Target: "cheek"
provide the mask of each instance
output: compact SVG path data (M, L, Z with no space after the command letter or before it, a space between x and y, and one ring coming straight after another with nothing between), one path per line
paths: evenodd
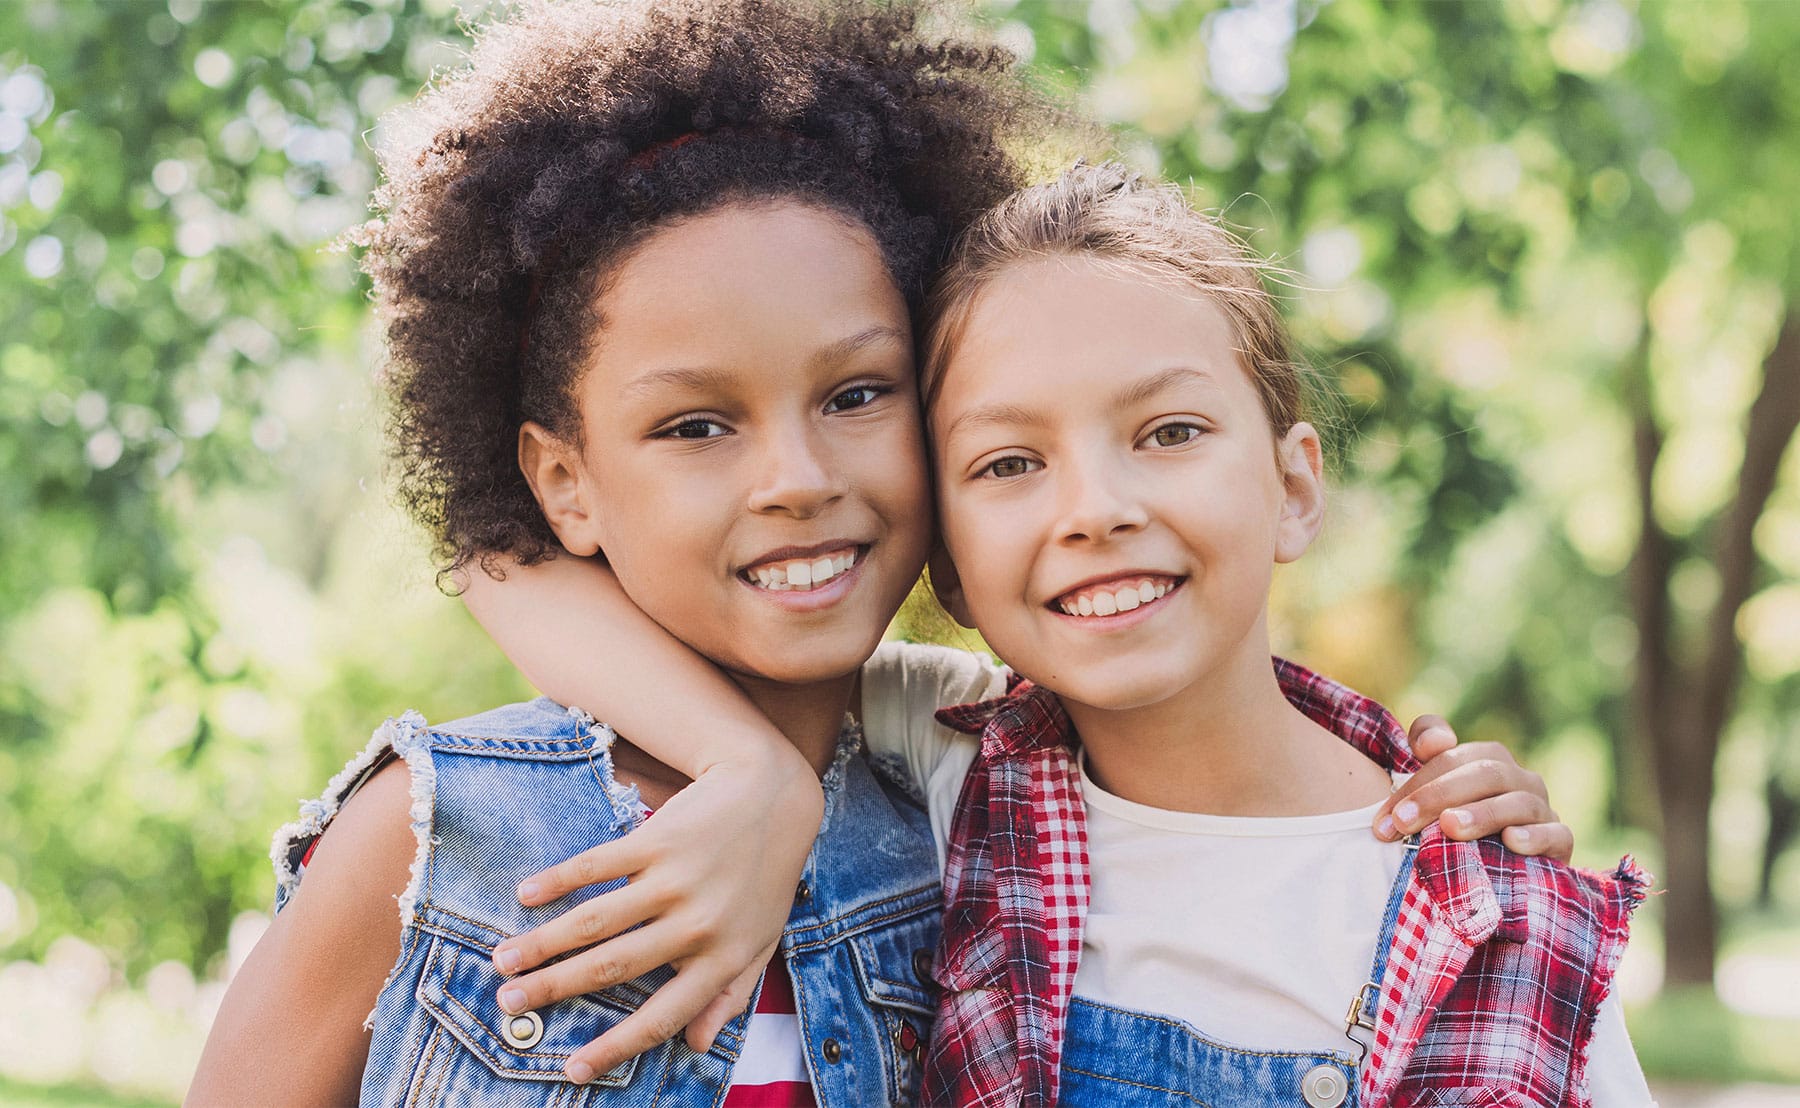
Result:
M932 489L927 458L917 421L909 421L896 428L881 448L869 450L860 456L861 463L874 471L875 479L884 490L884 499L904 504L909 514L927 521L931 518Z

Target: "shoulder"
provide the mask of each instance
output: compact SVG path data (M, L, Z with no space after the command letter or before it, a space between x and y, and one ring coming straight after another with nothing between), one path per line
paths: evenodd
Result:
M1603 873L1575 868L1549 858L1519 855L1507 849L1496 836L1465 843L1449 839L1434 827L1427 829L1418 849L1417 877L1428 897L1449 911L1451 918L1485 930L1498 926L1504 939L1510 929L1525 927L1533 919L1547 923L1576 916L1610 920L1626 915L1648 894L1649 877L1628 857L1612 870ZM1553 914L1534 916L1534 910Z
M444 723L426 725L421 722L419 728L433 745L442 748L492 747L496 749L513 748L519 744L540 743L556 746L591 742L604 728L580 709L563 706L545 696L533 700L510 704Z
M411 776L403 760L391 760L372 773L345 801L330 822L330 835L320 833L305 862L305 901L314 911L325 901L332 912L371 918L379 914L384 924L392 923L393 903L404 892L418 845L413 825L413 793ZM387 928L398 935L398 924Z
M1006 692L1007 670L986 656L935 644L884 641L862 669L864 703L892 699L909 702L907 707L929 711L941 707L999 696Z

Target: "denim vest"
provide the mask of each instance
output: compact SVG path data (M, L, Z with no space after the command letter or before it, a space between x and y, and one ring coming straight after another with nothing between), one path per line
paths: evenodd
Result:
M613 780L610 730L576 711L542 698L433 728L415 713L387 722L364 752L275 840L279 911L297 883L299 858L348 796L391 751L407 761L413 780L412 823L420 844L411 882L401 899L402 951L371 1016L372 1038L361 1103L388 1105L716 1105L723 1101L747 1029L747 1014L733 1019L710 1050L697 1054L677 1037L578 1088L561 1071L571 1053L634 1011L672 971L666 966L628 983L560 1003L523 1020L505 1015L495 997L503 980L490 963L499 940L530 929L623 882L610 882L537 909L519 906L513 891L522 877L630 832L645 814L635 789ZM900 784L877 777L860 751L860 730L849 726L826 778L826 812L779 946L792 979L808 1073L821 1106L903 1104L913 1100L936 999L926 987L940 924L941 902L936 859L926 814Z

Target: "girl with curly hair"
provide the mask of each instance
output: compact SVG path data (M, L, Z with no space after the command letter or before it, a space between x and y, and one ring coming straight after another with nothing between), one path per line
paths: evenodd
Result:
M482 33L467 67L422 96L385 152L379 218L357 233L387 329L393 442L402 499L438 540L445 570L470 583L469 602L529 675L551 690L593 684L611 727L547 698L436 726L411 713L391 721L275 842L278 916L227 994L189 1099L195 1103L785 1103L876 1104L915 1097L934 1005L932 970L941 910L934 828L907 780L863 755L864 723L880 750L915 744L934 707L972 698L992 679L927 648L874 650L931 546L931 514L913 369L912 316L953 235L1023 182L1015 156L1055 122L990 49L927 37L913 8L691 1L670 6L533 3ZM1492 825L1549 820L1529 776L1506 763ZM1454 771L1414 797L1422 814L1496 791L1459 792ZM552 957L614 935L576 958Z

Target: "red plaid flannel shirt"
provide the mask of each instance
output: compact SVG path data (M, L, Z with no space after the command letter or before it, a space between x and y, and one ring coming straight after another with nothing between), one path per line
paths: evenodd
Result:
M1370 1051L1361 1075L1360 1103L1370 1106L1452 1103L1471 1106L1586 1105L1586 1046L1626 938L1630 912L1645 894L1649 879L1626 858L1610 876L1579 872L1553 862L1513 855L1493 840L1460 844L1432 828L1424 832L1397 922ZM1015 677L1005 697L940 711L943 724L981 737L981 749L968 775L954 814L944 882L947 913L935 970L943 995L924 1073L924 1103L964 1106L1055 1105L1063 1029L1079 957L1090 877L1073 727L1053 694ZM1378 703L1278 658L1274 663L1283 691L1308 716L1390 770L1418 769L1402 728Z

